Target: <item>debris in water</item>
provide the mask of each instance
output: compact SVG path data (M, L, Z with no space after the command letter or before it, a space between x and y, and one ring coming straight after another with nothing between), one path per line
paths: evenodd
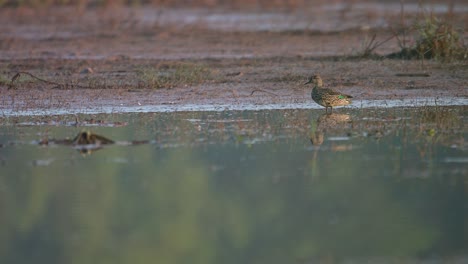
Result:
M91 145L89 144L96 145L103 145L112 144L115 142L111 140L99 135L93 133L89 131L83 131L78 134L73 140L73 145Z

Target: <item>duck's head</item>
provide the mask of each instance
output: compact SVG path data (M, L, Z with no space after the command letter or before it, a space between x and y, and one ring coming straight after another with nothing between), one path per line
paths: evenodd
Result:
M304 85L311 83L313 83L315 86L322 87L322 81L321 77L317 74L310 76L308 80Z

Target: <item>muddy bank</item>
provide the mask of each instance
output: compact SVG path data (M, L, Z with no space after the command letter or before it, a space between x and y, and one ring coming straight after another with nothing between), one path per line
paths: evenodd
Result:
M303 85L308 75L319 72L324 79L325 85L354 96L356 102L363 100L378 100L432 98L468 98L468 76L466 66L458 64L442 64L435 62L425 62L423 71L419 61L382 60L354 60L340 61L309 58L281 57L266 59L211 59L191 61L196 64L203 64L212 72L210 81L197 84L177 86L173 88L152 89L140 87L139 77L133 69L146 65L150 67L159 62L152 60L139 60L131 59L112 61L103 60L87 61L65 60L50 60L33 63L26 67L31 61L22 61L21 68L30 70L36 74L56 81L89 84L91 80L98 80L95 87L86 89L74 88L62 89L53 85L32 80L21 82L13 89L8 89L5 85L0 96L1 102L0 109L4 111L20 110L77 109L84 109L100 107L110 108L146 106L165 105L224 105L229 104L236 105L249 104L253 105L266 104L307 104L314 105L310 98L311 87ZM93 73L82 74L78 72L85 65L95 70ZM52 75L64 67L68 67L70 73L61 75ZM425 75L404 76L410 72L425 72ZM33 71L37 68L42 71Z
M468 70L466 61L447 63L424 60L404 60L360 57L365 41L375 32L377 41L384 41L393 35L387 24L398 17L398 9L387 4L357 5L344 13L342 7L333 5L294 13L236 12L197 10L128 9L114 13L123 15L118 19L92 9L76 16L67 16L72 11L65 9L46 10L29 16L7 9L0 10L2 14L0 61L0 110L6 112L54 109L84 109L101 107L110 108L163 105L213 105L307 104L315 105L310 98L310 88L302 85L311 73L321 73L325 85L354 96L355 101L428 98L468 98ZM178 64L187 65L189 70L201 70L194 79L193 71L161 85L155 79L163 77ZM67 85L58 86L28 78L19 79L13 89L8 89L12 77L23 70L48 81ZM399 47L397 39L391 39L378 47L374 53L382 55L397 51ZM465 27L467 13L457 11L453 17L461 27ZM408 17L417 15L417 9L407 7ZM444 12L443 6L434 6L434 12ZM314 16L325 10L329 16ZM369 18L363 20L363 13Z

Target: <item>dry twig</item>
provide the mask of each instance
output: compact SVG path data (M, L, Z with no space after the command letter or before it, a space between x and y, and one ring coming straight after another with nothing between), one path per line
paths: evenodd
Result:
M40 78L28 72L17 72L12 78L10 83L8 89L10 89L14 88L14 83L19 79L21 75L27 75L31 77L32 78L47 84L55 85L60 87L69 88L75 88L73 87L82 88L86 88L86 89L91 88L93 87L80 85L77 84L61 83L50 81Z

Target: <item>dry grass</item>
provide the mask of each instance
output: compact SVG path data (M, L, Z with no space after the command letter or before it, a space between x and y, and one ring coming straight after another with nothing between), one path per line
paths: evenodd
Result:
M208 81L213 80L213 75L211 70L204 66L199 64L178 62L174 62L170 63L162 63L155 66L146 66L137 70L137 77L139 81L139 86L145 88L171 88L184 85L190 85L199 84Z
M386 39L381 41L376 41L377 33L374 32L365 37L365 38L362 43L361 53L358 53L358 57L368 58L377 57L381 57L377 55L376 56L375 50L380 46L384 44L394 38L394 36L392 36Z
M15 88L19 85L24 85L33 83L37 83L39 80L31 75L18 73L11 78L5 75L0 75L0 86L5 86L9 88L7 89Z
M461 59L466 59L468 56L468 49L462 42L459 33L450 22L436 17L431 14L415 26L418 33L418 40L414 49L418 52L419 56L426 58L430 58L446 60Z
M388 55L388 57L408 59L433 59L443 61L464 60L468 58L468 47L463 42L463 28L457 29L453 20L453 1L446 16L437 16L433 13L422 10L411 24L406 21L403 4L402 5L399 21L392 22L391 29L402 51Z

